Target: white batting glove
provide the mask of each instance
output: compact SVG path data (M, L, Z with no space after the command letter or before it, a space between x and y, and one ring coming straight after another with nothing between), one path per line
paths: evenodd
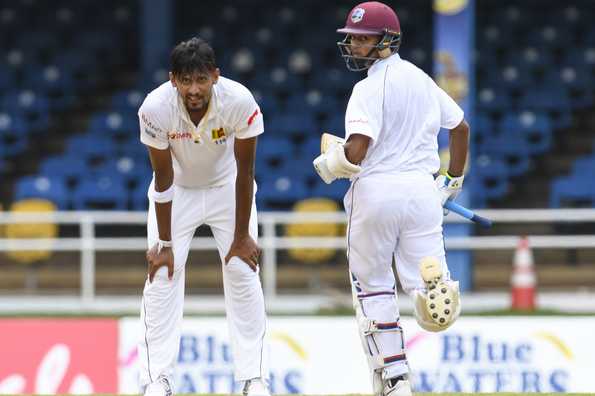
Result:
M450 176L448 172L444 175L440 175L434 180L437 186L441 201L441 205L443 206L447 200L454 200L459 193L462 189L464 179L464 175L457 177ZM445 216L448 212L448 210L444 210Z
M327 162L327 158L326 154L321 154L313 161L313 165L316 171L324 182L327 184L331 184L331 183L338 178L333 174L331 172L328 167Z
M343 145L335 142L322 154L316 158L313 162L316 171L326 184L329 184L338 178L348 178L361 171L361 167L358 165L352 164L346 157Z

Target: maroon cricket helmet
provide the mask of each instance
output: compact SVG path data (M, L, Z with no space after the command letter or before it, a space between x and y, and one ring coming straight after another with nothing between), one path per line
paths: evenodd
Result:
M347 17L345 27L337 29L337 33L348 34L375 35L383 35L387 32L394 34L399 34L401 30L398 16L392 8L382 3L375 1L371 1L356 5L350 12Z
M372 63L378 59L394 53L398 51L402 37L399 19L395 11L390 7L385 4L375 1L369 1L357 5L349 12L344 28L337 29L337 33L346 34L345 40L337 43L349 70L356 71L364 70L370 67ZM371 46L368 55L364 57L360 57L352 55L350 49L352 35L371 35L380 36L380 40L375 46ZM376 49L381 55L374 55Z

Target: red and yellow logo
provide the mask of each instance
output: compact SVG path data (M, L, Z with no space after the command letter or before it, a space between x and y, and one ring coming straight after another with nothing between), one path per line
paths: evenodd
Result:
M212 140L217 144L222 144L226 142L226 138L227 138L224 128L215 128L217 129L212 129L211 133L212 135Z

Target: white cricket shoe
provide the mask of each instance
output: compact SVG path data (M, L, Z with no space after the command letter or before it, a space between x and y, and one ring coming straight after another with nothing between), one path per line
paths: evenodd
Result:
M458 282L445 281L440 263L435 257L427 257L421 260L419 267L421 275L427 287L426 309L432 321L441 328L445 328L451 325L456 319L460 312L459 295Z
M407 375L404 375L392 378L386 381L384 387L383 396L412 396L412 391L410 383Z
M254 378L246 381L243 389L243 396L271 396L267 386L266 381L261 378Z
M170 382L168 378L164 376L159 376L155 381L148 385L145 391L144 396L172 396L173 394Z

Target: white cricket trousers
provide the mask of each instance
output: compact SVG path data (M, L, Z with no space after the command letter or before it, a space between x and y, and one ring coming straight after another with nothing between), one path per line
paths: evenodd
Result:
M262 289L258 273L252 271L244 261L234 256L226 265L224 261L233 240L235 224L235 183L222 186L207 188L184 188L176 185L172 207L172 236L174 260L174 273L172 281L168 279L167 268L163 267L158 270L151 284L147 278L144 286L141 310L142 333L139 340L140 384L141 389L162 375L171 377L178 356L183 312L185 267L191 241L197 228L202 224L210 225L222 263L225 304L234 362L234 375L237 382L258 377L268 378L268 350L265 344L266 316ZM147 226L149 248L159 241L154 202L150 202ZM257 242L258 228L256 206L253 202L249 228L250 235Z
M364 351L368 358L373 384L377 383L374 376L381 370L383 379L391 378L407 373L408 368L397 301L397 288L392 266L393 257L402 288L408 293L425 287L418 265L425 256L435 256L442 264L444 273L448 276L442 232L443 214L437 188L431 175L414 172L395 175L370 175L354 180L344 199L344 203L348 217L347 240L347 252L357 321L365 328L365 320L373 320L395 330L369 335L360 334Z
M413 172L394 176L380 175L371 175L355 180L344 198L344 202L349 221L347 235L349 269L364 290L369 293L393 290L395 286L395 280L392 269L392 262L394 257L396 268L403 290L409 293L416 289L425 288L418 266L422 258L433 255L442 263L444 272L448 274L442 230L443 214L438 193L432 175Z

